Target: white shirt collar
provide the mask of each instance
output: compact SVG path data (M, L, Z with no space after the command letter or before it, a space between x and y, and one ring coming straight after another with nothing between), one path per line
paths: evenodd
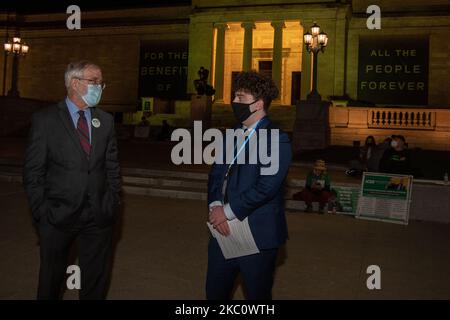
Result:
M243 124L242 123L242 128L244 131L248 129L254 129L256 127L260 120L257 121L249 127L248 127Z

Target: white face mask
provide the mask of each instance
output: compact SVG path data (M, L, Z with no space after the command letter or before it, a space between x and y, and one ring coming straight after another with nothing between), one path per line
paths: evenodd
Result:
M398 142L394 140L392 141L391 142L391 146L392 148L396 148L398 146Z

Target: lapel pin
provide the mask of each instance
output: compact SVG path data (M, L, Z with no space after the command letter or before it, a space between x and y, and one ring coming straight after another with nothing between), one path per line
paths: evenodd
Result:
M97 118L93 118L91 122L92 124L95 128L99 128L101 124L99 120Z

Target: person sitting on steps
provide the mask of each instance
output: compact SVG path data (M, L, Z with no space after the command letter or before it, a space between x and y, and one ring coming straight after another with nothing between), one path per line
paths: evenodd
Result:
M325 161L321 160L317 160L314 165L313 170L308 173L306 180L305 187L302 191L297 193L293 195L293 200L301 200L305 202L306 206L305 212L312 212L312 202L319 202L319 211L321 214L325 213L328 209L327 205L329 200L331 196L330 185L330 176L326 173L327 169L326 166Z

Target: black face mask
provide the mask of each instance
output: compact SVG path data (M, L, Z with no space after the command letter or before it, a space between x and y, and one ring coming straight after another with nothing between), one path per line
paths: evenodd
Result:
M243 122L248 119L251 115L257 111L258 110L256 110L252 112L250 110L250 105L251 105L258 101L256 100L251 103L242 103L232 102L232 106L234 114L237 120L242 123Z

